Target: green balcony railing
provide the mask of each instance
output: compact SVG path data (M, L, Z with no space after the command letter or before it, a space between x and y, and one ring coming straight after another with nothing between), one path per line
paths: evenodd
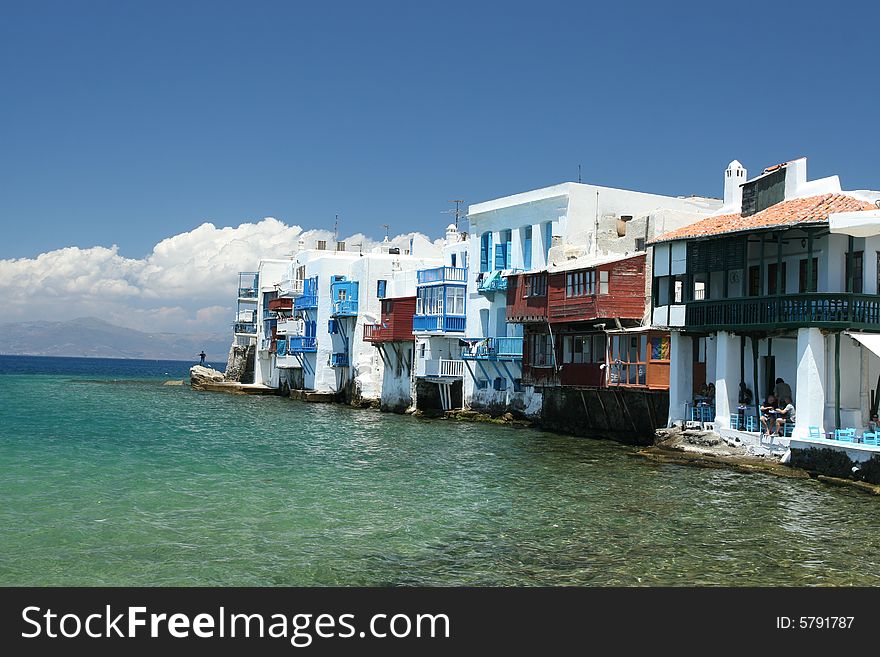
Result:
M720 330L746 327L759 329L815 327L840 328L880 328L880 295L841 293L806 293L776 297L753 297L747 298L692 301L687 303L685 323L687 328L700 328L708 330Z

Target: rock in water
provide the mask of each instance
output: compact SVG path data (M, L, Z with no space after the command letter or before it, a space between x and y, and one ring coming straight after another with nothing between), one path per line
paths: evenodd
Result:
M209 383L217 383L222 382L226 379L221 372L209 367L199 365L195 365L190 368L190 384L193 390L197 390L204 389L204 384Z

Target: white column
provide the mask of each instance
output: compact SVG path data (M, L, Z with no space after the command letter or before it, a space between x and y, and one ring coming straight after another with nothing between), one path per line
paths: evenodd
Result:
M824 436L824 414L826 397L825 366L825 341L820 330L816 328L800 328L797 334L797 399L793 401L796 409L796 422L792 438L809 438L809 427L819 427L820 435Z
M717 428L731 428L730 416L736 414L738 394L738 386L740 375L740 337L725 331L719 331L716 336L715 361L715 423Z
M669 387L669 401L668 426L672 426L677 421L685 421L689 419L686 414L686 403L692 401L693 381L693 345L692 338L671 330Z

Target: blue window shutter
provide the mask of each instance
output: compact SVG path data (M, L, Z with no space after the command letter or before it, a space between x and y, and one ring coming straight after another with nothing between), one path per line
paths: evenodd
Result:
M552 241L552 222L546 222L545 227L545 253L549 253Z
M381 299L385 298L386 294L387 280L378 280L377 287L377 297Z
M525 239L523 248L524 252L523 256L524 264L524 269L531 269L531 263L532 239L530 235Z
M508 241L505 246L506 258L505 269L512 269L512 242Z

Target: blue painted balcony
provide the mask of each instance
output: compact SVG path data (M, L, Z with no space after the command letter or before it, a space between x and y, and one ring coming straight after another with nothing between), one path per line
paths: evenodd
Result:
M349 364L349 360L348 353L340 352L331 354L330 361L330 367L347 367Z
M439 283L457 283L466 284L467 270L466 268L444 266L430 269L417 271L417 284L421 285Z
M358 299L345 299L343 300L338 300L333 302L333 308L331 316L336 317L341 317L356 316L358 313Z
M358 296L359 286L358 282L349 280L344 276L335 276L331 283L331 300L332 306L331 317L341 317L356 316L358 313Z
M413 315L413 333L464 333L465 329L466 319L464 315L449 315L440 314L436 315Z
M306 353L313 353L317 351L317 340L315 336L289 336L288 341L287 352L291 354Z
M304 295L294 299L294 311L300 311L317 309L318 305L318 300L317 295Z
M473 342L470 347L463 347L461 356L465 360L522 360L523 348L523 337L493 337Z
M483 273L481 278L478 282L477 289L480 294L493 294L496 292L502 292L507 290L507 276L523 271L519 269L506 269L504 270L496 270Z
M318 277L314 276L303 281L302 294L294 299L293 309L296 311L313 310L318 308Z

